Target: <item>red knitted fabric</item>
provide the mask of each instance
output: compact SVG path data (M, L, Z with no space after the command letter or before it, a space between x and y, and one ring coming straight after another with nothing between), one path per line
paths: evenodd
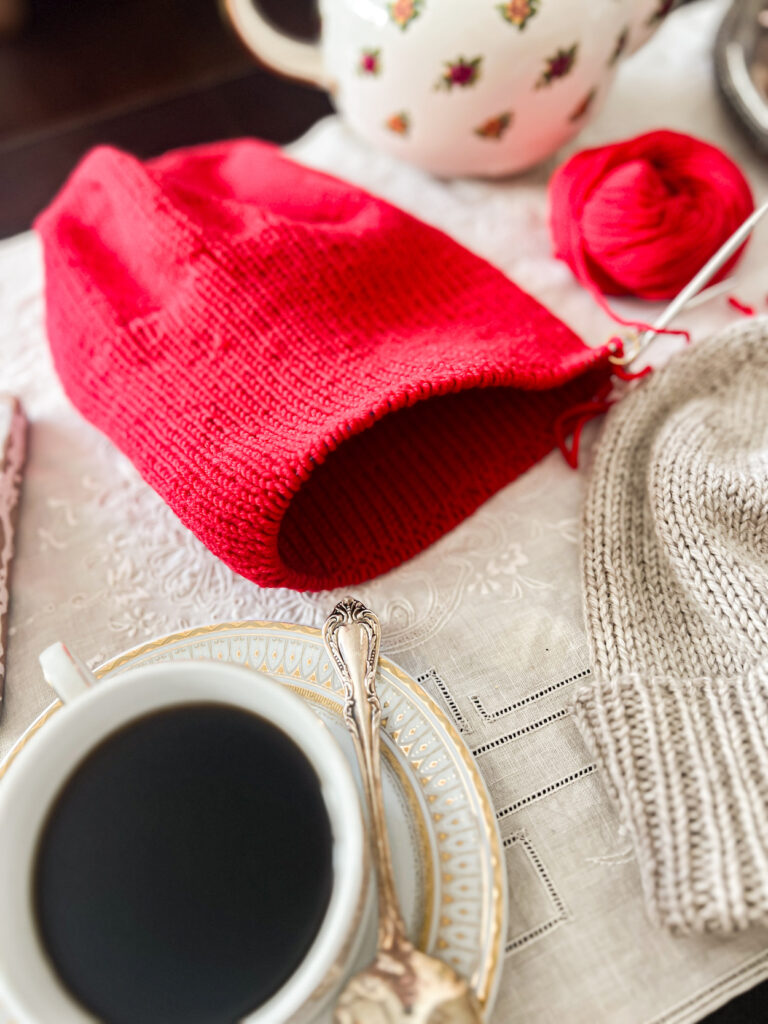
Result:
M439 232L361 190L297 164L263 143L239 141L171 153L147 164L107 147L90 152L36 226L44 241L48 331L53 358L67 394L83 415L107 434L194 533L234 570L261 585L321 589L356 583L389 569L436 540L553 447L553 422L564 409L590 398L608 375L607 350L589 350L565 325L496 270Z

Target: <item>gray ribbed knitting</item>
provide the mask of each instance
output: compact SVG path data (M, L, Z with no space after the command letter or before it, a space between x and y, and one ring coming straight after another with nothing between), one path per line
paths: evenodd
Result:
M587 626L593 650L595 684L576 694L575 715L634 839L646 900L654 919L676 931L736 931L756 922L768 924L768 320L760 319L691 347L634 389L608 416L597 450L585 509L583 568Z

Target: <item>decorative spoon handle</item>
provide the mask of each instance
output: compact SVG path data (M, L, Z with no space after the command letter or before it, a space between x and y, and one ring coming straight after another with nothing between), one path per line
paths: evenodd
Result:
M370 818L373 857L376 868L379 912L378 947L386 950L408 942L396 892L389 839L382 797L379 730L381 717L381 705L376 691L375 678L380 648L380 626L376 615L358 600L348 596L338 603L326 620L323 629L324 643L342 682L344 690L344 718L354 743Z

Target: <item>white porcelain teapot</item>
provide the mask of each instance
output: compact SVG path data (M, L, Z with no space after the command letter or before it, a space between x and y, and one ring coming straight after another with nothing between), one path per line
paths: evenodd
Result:
M322 35L314 45L289 38L268 23L251 0L221 0L240 36L262 62L282 73L326 88L352 129L373 144L438 175L505 175L537 163L569 140L593 116L609 88L621 59L644 43L674 5L675 0L321 0Z

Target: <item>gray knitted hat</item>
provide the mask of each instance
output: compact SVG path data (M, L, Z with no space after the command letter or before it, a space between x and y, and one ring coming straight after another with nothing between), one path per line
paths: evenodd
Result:
M633 838L648 907L655 920L675 931L736 931L758 922L768 925L768 319L761 318L691 347L637 387L608 415L598 446L585 508L583 567L587 627L592 647L595 683L576 694L575 716Z

